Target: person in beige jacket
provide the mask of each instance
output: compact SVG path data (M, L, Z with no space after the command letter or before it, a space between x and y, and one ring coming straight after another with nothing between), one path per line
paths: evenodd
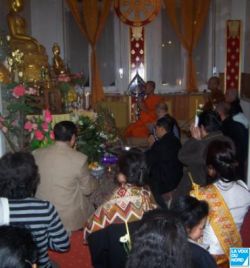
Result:
M63 121L56 124L54 129L56 143L46 148L37 149L33 153L34 157L39 168L41 179L37 189L36 196L37 198L50 201L56 208L63 223L65 228L69 231L74 231L82 228L84 223L94 210L93 206L89 201L88 197L97 187L97 182L89 173L87 163L87 156L73 149L76 139L77 128L76 128L75 124L69 121Z

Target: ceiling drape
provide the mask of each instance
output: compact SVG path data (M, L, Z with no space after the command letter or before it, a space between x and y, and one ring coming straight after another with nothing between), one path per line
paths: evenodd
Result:
M99 101L103 99L104 93L99 71L97 60L96 45L99 39L110 11L113 0L105 0L101 1L95 0L81 0L81 4L79 4L79 0L67 0L68 4L73 16L81 31L87 39L91 47L91 88L92 90L91 95L92 105L94 106Z
M197 86L195 66L193 58L193 52L198 42L200 35L202 31L209 11L210 0L183 0L179 1L175 0L164 0L166 7L167 14L174 29L182 45L186 50L188 55L187 62L186 88L188 92L192 92L197 91Z

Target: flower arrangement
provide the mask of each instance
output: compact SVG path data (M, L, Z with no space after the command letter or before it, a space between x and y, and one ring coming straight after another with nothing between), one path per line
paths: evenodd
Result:
M31 150L34 150L40 148L46 147L49 145L54 143L54 138L55 140L52 124L52 116L49 110L44 110L42 116L33 116L28 120L26 122L24 126L24 129L29 132L30 136L30 146Z
M97 109L97 117L93 120L88 117L84 116L80 116L79 118L75 118L74 122L78 125L78 132L77 149L88 156L89 163L94 162L100 163L102 158L105 153L109 151L109 148L120 141L116 125L115 126L115 121L111 113L106 109L99 107Z
M12 151L24 150L26 148L28 136L26 132L23 127L25 122L26 116L34 111L36 105L35 96L37 91L33 88L22 84L10 83L3 91L3 108L4 112L0 114L0 129L7 141L10 149Z

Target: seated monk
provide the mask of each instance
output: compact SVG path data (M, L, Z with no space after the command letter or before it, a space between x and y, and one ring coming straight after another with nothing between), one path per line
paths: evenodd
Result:
M157 118L156 111L156 107L162 100L163 99L159 96L154 94L155 86L155 82L151 81L148 81L145 86L145 90L146 98L138 103L141 112L140 113L140 118L134 123L130 124L127 128L125 132L125 137L131 137L146 138L150 135L148 125L153 123L155 122Z

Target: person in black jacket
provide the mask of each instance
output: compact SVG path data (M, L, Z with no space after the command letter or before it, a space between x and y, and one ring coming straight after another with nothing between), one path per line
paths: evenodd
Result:
M236 157L238 164L237 170L237 174L238 178L243 180L246 181L246 177L248 149L248 130L244 125L240 123L235 121L230 114L230 105L229 105L225 102L221 102L216 105L216 109L219 114L222 121L222 131L224 135L230 137L234 143L235 145Z
M179 183L183 173L182 169L182 165L178 159L178 153L181 147L181 144L178 138L175 137L172 131L173 125L174 124L173 120L170 116L166 115L158 120L156 124L156 133L158 140L153 143L151 147L146 153L146 159L149 170L149 184L157 202L162 208L166 207L163 194L169 193L175 189ZM167 195L171 200L171 195Z

